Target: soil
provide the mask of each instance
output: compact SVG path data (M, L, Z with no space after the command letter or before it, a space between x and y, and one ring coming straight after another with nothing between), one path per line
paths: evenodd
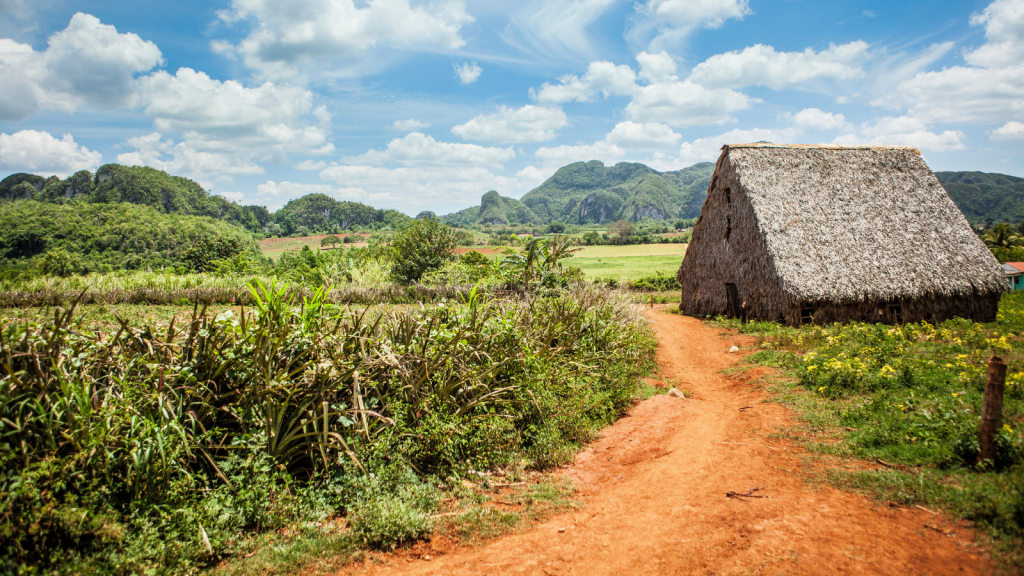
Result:
M819 464L795 445L769 437L774 430L796 425L790 412L781 405L765 402L766 393L754 382L766 372L759 369L727 377L722 371L740 360L741 354L727 352L731 346L749 346L752 342L735 334L726 334L697 320L656 309L647 310L660 343L657 357L663 382L688 392L685 399L660 394L639 404L588 447L563 473L577 482L584 510L557 515L525 532L497 539L473 548L440 536L402 553L347 568L343 573L476 575L493 574L775 574L986 574L993 568L983 549L974 542L972 529L920 508L893 507L809 481L802 471ZM753 488L752 497L727 497L727 492L747 493Z

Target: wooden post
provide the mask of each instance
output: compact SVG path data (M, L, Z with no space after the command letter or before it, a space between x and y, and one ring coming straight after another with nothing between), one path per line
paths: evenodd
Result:
M994 356L988 361L987 382L984 397L982 415L979 430L979 454L978 463L985 461L994 461L996 456L996 446L995 437L1001 424L1003 399L1007 366L1000 357Z

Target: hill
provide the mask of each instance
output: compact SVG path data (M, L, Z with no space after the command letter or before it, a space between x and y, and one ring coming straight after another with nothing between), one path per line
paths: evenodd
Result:
M1016 222L1024 221L1024 178L1015 177L996 173L970 172L936 172L937 177L949 194L952 199L972 224L980 224L990 219L995 222L1001 221Z
M604 223L622 219L636 221L647 219L662 220L697 217L715 165L702 163L675 172L659 172L639 163L621 163L608 167L599 161L573 163L560 169L545 182L518 200L501 196L495 191L488 192L481 200L481 205L443 216L441 220L451 225L486 224L544 224L556 221L573 224Z
M48 252L62 250L74 256L79 271L98 271L182 266L189 269L203 269L205 264L244 253L259 258L259 248L251 234L237 226L208 217L164 213L152 207L127 203L86 203L64 204L25 200L0 204L0 268L16 274L30 267L34 258Z
M149 167L109 164L100 167L94 175L88 171L81 171L63 180L53 176L47 178L37 175L22 173L13 174L0 181L0 202L28 200L56 204L81 203L125 203L148 206L162 213L195 216L205 216L234 224L255 233L279 235L330 233L354 227L397 227L411 218L395 210L380 210L361 203L339 201L322 194L312 194L293 200L273 214L261 206L242 206L217 195L211 195L196 182Z

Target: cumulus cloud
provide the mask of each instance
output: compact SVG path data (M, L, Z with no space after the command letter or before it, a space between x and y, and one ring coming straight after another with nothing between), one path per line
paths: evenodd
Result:
M70 112L84 104L102 107L118 107L130 104L135 92L135 74L148 71L163 61L156 45L131 33L118 33L114 26L102 24L95 16L76 12L66 29L50 35L47 50L36 52L31 46L0 38L0 83L5 87L0 93L0 120L21 120L42 109Z
M638 123L630 121L625 121L617 124L605 137L608 142L629 149L652 149L661 148L676 145L682 136L673 131L671 127L657 122L645 123Z
M961 139L965 137L963 131L949 130L939 133L934 133L929 131L925 122L918 118L907 116L900 117L883 117L862 126L858 133L849 134L838 137L832 142L839 144L903 145L916 147L922 150L942 152L966 148Z
M696 66L689 79L704 86L715 88L739 88L756 85L762 85L777 90L798 87L820 78L837 79L855 79L865 75L860 65L868 56L868 44L861 40L841 45L832 44L828 49L818 52L808 48L802 52L777 52L773 47L760 44L748 47L743 50L714 55Z
M567 116L561 108L529 105L517 109L500 106L496 112L489 114L482 114L465 123L452 127L451 132L459 136L464 140L474 140L498 144L517 143L535 143L553 139L557 136L556 131L568 124Z
M343 158L347 164L377 166L395 163L405 166L465 166L470 165L499 167L516 156L512 147L506 148L486 147L473 144L439 142L433 138L415 131L401 138L393 139L384 150L370 150L361 155Z
M388 128L393 130L400 131L409 132L424 129L430 127L432 124L428 122L424 122L414 119L408 119L406 120L398 120L389 125Z
M128 165L150 166L177 175L188 176L204 182L209 178L216 177L229 180L233 176L263 174L265 170L254 162L246 153L237 151L231 152L205 150L190 141L176 142L170 138L164 139L161 133L155 132L150 134L129 139L125 144L135 150L117 155L117 163Z
M159 71L141 79L137 98L146 114L153 118L156 131L149 135L131 139L126 143L137 150L117 156L127 162L147 165L198 178L228 177L244 174L260 174L265 171L257 162L288 163L288 154L321 155L331 153L334 147L327 139L330 114L324 107L314 108L312 92L295 86L277 85L269 82L250 88L234 81L220 81L188 68L180 68L175 75ZM163 136L167 133L181 134L178 141Z
M531 97L542 103L560 103L574 101L591 101L600 93L605 99L611 95L629 95L637 91L636 74L629 66L615 64L605 61L596 61L589 64L588 69L582 78L572 74L561 77L558 84L544 83L538 91L531 90Z
M657 151L646 163L655 169L665 171L682 169L698 162L714 162L719 157L722 145L729 144L756 142L763 141L777 143L792 143L799 135L799 130L791 128L779 130L766 129L734 130L719 135L702 138L687 142L683 142L680 146L678 154L674 156Z
M460 80L460 84L467 85L476 82L482 74L482 68L475 63L464 62L464 63L457 65L453 65L456 75Z
M102 163L102 155L75 143L71 134L65 134L61 140L44 131L24 130L12 134L0 133L0 170L48 174L54 174L60 177L65 177L80 170L94 170Z
M1024 61L1024 3L1020 0L996 0L980 14L975 14L971 19L971 25L985 25L987 42L974 50L966 52L964 56L968 63L977 66L999 68L1015 66Z
M987 42L978 48L965 52L964 58L972 66L955 66L932 72L922 72L900 83L892 93L873 102L877 106L893 108L907 108L910 115L928 122L965 122L985 124L995 124L1024 117L1024 7L1023 0L996 0L981 13L972 17L971 24L985 26Z
M406 212L428 209L440 212L457 210L478 202L482 194L488 190L498 190L504 195L525 193L532 184L498 174L483 166L442 166L394 167L359 165L334 165L319 172L322 179L336 183L348 189L362 189L363 194L350 199L382 205L395 206Z
M223 191L218 193L218 195L230 201L241 204L245 201L245 194L241 192L235 191Z
M832 130L846 127L848 124L843 114L836 114L823 111L817 108L807 108L795 114L787 113L782 116L793 125L801 129L824 130Z
M661 122L678 127L723 124L734 120L732 113L749 108L758 100L736 91L724 88L708 88L688 80L674 81L650 84L641 88L624 110L628 118L642 122Z
M651 42L652 46L670 45L677 42L699 28L715 29L721 27L728 19L740 19L752 13L749 7L749 0L650 0L638 8L638 23L630 33L635 42L650 36L653 31L655 35Z
M994 141L1011 140L1017 140L1024 139L1024 123L1012 121L991 132L990 139Z
M307 62L342 63L377 46L405 49L434 50L454 50L466 44L460 35L461 27L475 20L466 11L463 2L456 0L442 0L414 7L409 0L373 0L357 3L353 0L297 0L286 2L271 0L233 0L230 9L219 12L219 17L228 24L245 19L255 20L255 29L233 49L243 57L247 66L271 77L287 77L296 73L297 67Z
M633 97L625 110L627 118L640 122L659 122L679 127L726 123L733 120L732 113L750 107L758 100L728 88L706 87L689 79L679 80L674 59L666 52L654 53L642 52L636 56L640 67L639 77L649 83L640 86L637 81L638 75L631 67L604 61L591 62L584 77L569 74L562 77L558 84L543 84L538 91L530 91L536 101L556 103L572 101L591 101L600 94L606 98L611 95L627 95Z
M555 147L541 147L533 154L549 167L560 167L573 162L599 160L607 164L614 164L623 158L627 153L624 149L606 140L601 140L591 144L563 145Z

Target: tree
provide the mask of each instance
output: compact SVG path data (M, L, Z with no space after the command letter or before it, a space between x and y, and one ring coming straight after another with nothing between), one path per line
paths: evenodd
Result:
M617 236L620 244L624 244L627 238L634 233L635 228L633 223L625 220L619 220L608 226L608 234Z
M62 248L57 248L44 254L38 266L39 271L43 274L67 277L76 273L79 267L76 257L72 254Z
M321 241L321 247L328 247L334 248L337 244L343 241L334 235L329 235L324 237Z
M565 226L562 222L554 221L547 225L546 231L549 233L560 234L565 232Z
M1024 246L1024 240L1011 225L1004 222L996 225L987 230L981 235L981 238L989 248L1007 248Z
M686 228L689 221L685 220L676 220L673 225L674 229L678 231L678 230L682 230Z
M417 282L427 272L441 267L455 258L453 251L456 245L455 231L436 220L422 219L412 221L392 238L390 250L394 262L393 275L397 281L405 283Z

